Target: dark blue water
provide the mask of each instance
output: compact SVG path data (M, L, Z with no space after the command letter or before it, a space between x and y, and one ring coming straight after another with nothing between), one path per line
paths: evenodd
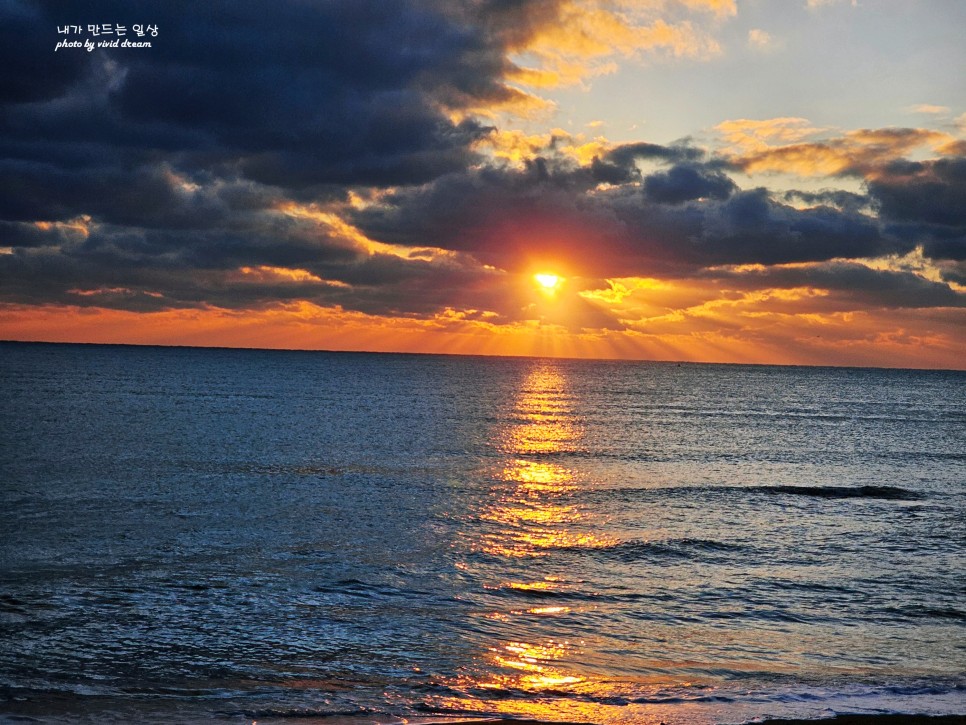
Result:
M0 344L0 506L0 719L174 722L217 719L246 722L298 717L365 723L469 714L599 722L736 723L767 715L823 716L836 711L966 713L966 373L940 372L15 344Z

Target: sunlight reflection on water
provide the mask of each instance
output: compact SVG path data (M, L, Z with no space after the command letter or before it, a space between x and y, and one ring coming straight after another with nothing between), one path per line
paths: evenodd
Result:
M571 493L590 484L573 469L547 458L580 449L583 429L572 408L566 373L550 362L535 366L523 380L510 420L493 435L506 459L495 473L495 494L478 517L494 526L471 548L508 559L542 557L552 550L602 547L617 543L617 539L593 533L600 525L584 508L568 500ZM559 695L581 689L582 694L605 695L606 685L592 674L575 668L586 642L555 637L544 628L535 632L531 622L570 615L574 608L560 605L502 609L485 613L485 619L505 623L510 631L519 633L517 639L508 639L489 645L480 655L478 673L453 682L454 688L473 694L444 702L443 707L539 718L549 715L537 698L551 691ZM568 582L547 572L543 579L483 584L486 590L518 592L531 596L553 596L568 590ZM590 718L598 708L575 702L568 703L569 717ZM488 693L518 693L513 699L488 697ZM530 573L539 573L539 567L530 567ZM540 640L527 635L544 634Z
M583 484L575 471L558 463L546 460L547 455L578 450L583 431L571 409L567 378L562 370L546 362L534 368L524 380L515 405L514 416L506 427L495 434L502 452L510 458L495 477L506 484L497 493L495 502L480 514L482 519L501 524L497 531L485 534L481 548L489 554L516 557L539 556L548 550L560 548L604 546L616 542L596 535L587 529L593 525L582 508L567 502L566 495Z

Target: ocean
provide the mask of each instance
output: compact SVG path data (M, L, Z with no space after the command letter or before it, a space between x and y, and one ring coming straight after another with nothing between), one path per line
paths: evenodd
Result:
M767 717L821 717L844 712L966 714L966 372L2 343L0 347L0 506L0 720L7 722L263 722L391 723L474 716L605 723L740 723Z

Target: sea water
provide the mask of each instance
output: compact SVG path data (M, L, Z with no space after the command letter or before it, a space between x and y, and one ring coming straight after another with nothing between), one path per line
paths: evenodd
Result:
M0 719L172 722L314 719L365 723L487 716L606 723L737 723L768 716L826 716L836 712L966 713L966 373L955 372L0 343Z

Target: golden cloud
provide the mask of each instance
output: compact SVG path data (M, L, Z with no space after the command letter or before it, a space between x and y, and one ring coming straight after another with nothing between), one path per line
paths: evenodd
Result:
M916 151L927 149L942 155L961 153L963 140L944 132L921 128L860 129L847 132L836 138L807 142L800 140L823 131L809 125L805 118L777 118L760 121L742 119L721 123L715 128L731 146L723 149L722 153L747 173L789 173L807 177L852 174L873 177L882 165Z
M603 155L612 145L606 138L599 136L589 140L583 133L574 134L559 128L544 134L527 134L518 130L504 130L496 129L475 144L474 149L482 152L521 168L525 161L533 159L541 155L551 153L569 158L582 165L590 163L594 158Z
M540 26L518 47L509 49L518 57L519 67L510 75L510 80L533 87L546 88L579 83L590 77L614 72L617 68L614 56L637 57L652 53L661 53L676 57L708 58L721 53L720 45L709 33L696 27L689 21L671 23L659 16L668 3L642 2L615 2L607 0L593 0L586 2L568 0L560 3L553 21ZM736 11L734 0L680 0L688 10L707 11L718 17L734 15Z
M796 142L821 132L821 128L813 127L807 119L795 117L780 117L763 120L739 119L725 121L714 127L733 148L726 150L735 154L772 148L775 142L786 143Z

